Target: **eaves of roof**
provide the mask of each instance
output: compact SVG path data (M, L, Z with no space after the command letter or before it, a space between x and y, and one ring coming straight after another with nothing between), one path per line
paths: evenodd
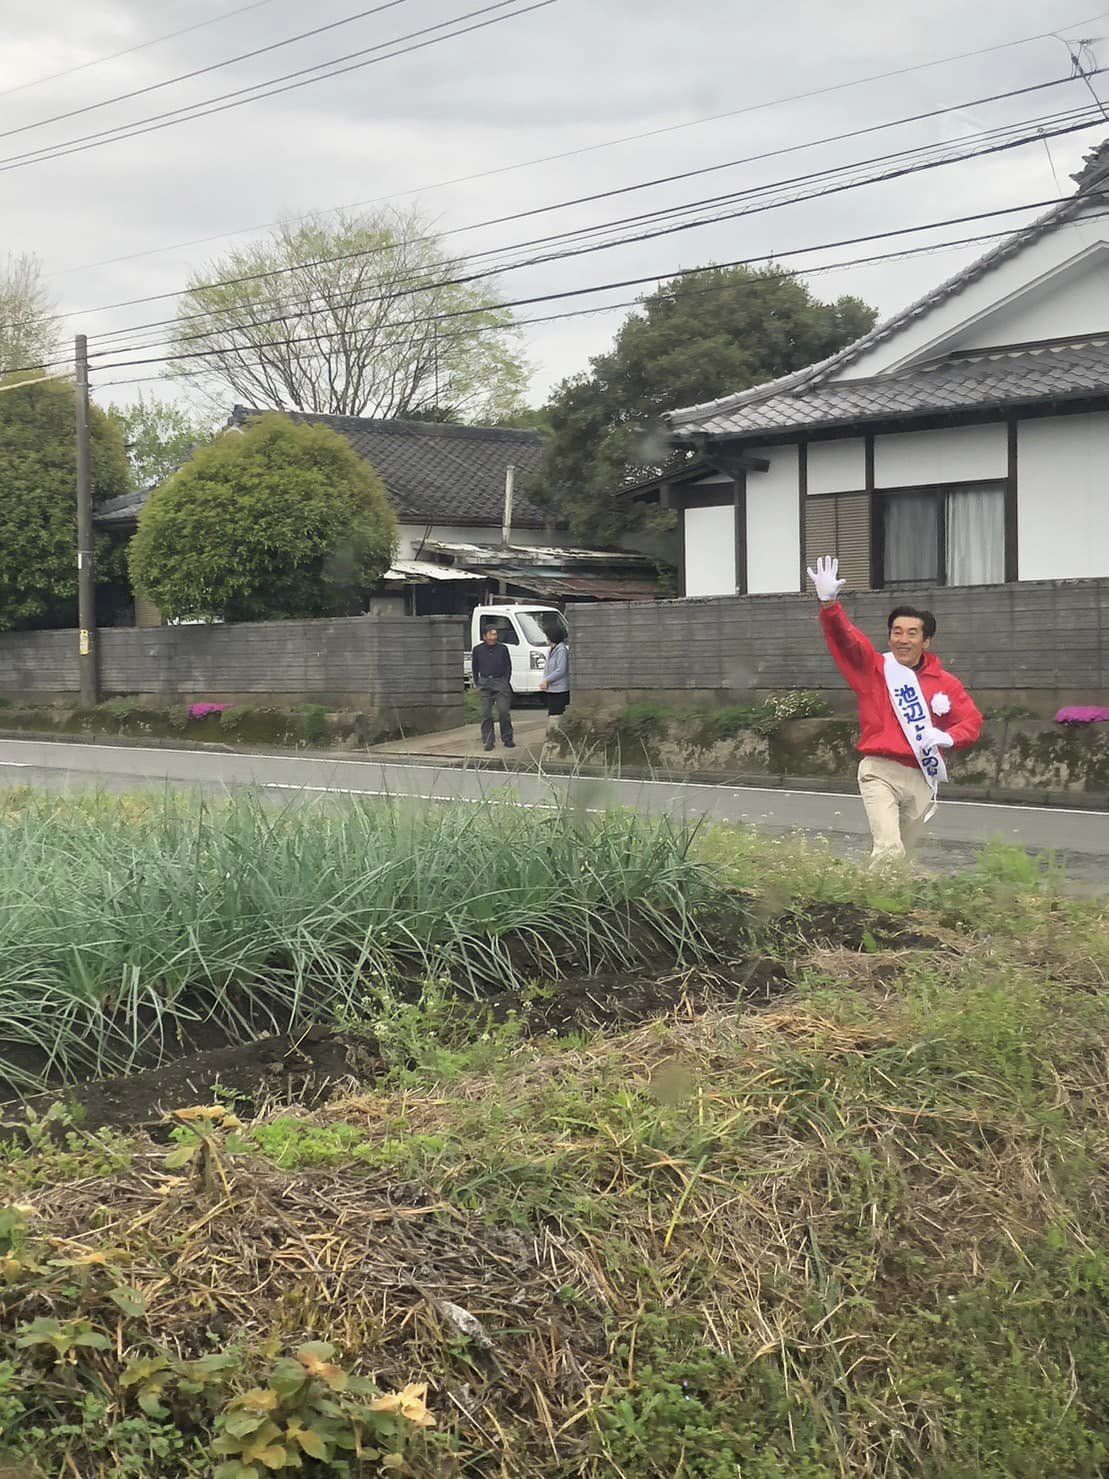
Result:
M700 423L698 434L710 438L758 440L767 436L912 419L943 414L985 414L995 411L1109 397L1109 341L1108 337L1078 345L1013 352L1002 351L944 362L932 368L899 375L887 375L795 389L728 409Z
M708 402L664 412L662 419L675 441L689 440L701 432L708 432L709 424L739 407L776 396L815 387L911 323L966 288L1006 260L1025 249L1048 232L1085 210L1091 204L1091 194L1081 190L1009 237L914 302L905 307L832 356L776 379Z

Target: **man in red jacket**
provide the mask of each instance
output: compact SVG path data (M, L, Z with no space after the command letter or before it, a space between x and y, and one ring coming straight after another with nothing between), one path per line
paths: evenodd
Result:
M821 603L820 617L829 652L858 699L860 733L857 748L862 757L858 772L860 790L873 840L872 862L883 863L903 859L912 848L935 806L937 784L947 776L942 757L945 750L970 748L982 734L982 715L958 679L944 669L930 648L937 627L933 614L910 606L898 606L888 615L889 653L879 654L867 637L852 624L838 599L845 582L838 577L838 560L821 558L808 572Z

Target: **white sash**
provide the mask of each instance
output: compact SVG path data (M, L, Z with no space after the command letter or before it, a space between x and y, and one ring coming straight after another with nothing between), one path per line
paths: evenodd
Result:
M899 662L891 652L886 652L883 657L886 684L892 706L919 766L931 790L932 804L924 820L928 820L936 813L938 785L948 779L945 764L937 747L923 743L923 737L934 724L930 709L915 672Z

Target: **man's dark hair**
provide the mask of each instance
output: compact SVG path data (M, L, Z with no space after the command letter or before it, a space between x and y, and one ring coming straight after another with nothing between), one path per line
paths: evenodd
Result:
M922 622L924 639L930 640L935 636L937 629L937 622L934 614L927 610L919 609L909 605L901 605L894 608L889 614L887 621L887 632L892 629L894 622L900 618L918 619Z

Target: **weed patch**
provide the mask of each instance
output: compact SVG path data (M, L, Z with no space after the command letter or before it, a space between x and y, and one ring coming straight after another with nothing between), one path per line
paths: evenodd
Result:
M247 795L214 809L173 799L121 807L108 797L77 804L15 793L0 800L0 839L6 907L0 915L0 1004L8 1037L3 1067L12 1088L26 1092L158 1064L193 1048L240 1042L307 1028L316 1020L357 1015L366 992L399 981L447 976L472 997L544 975L624 969L661 957L682 962L710 953L697 911L723 896L710 871L691 854L691 831L628 812L592 819L567 810L549 814L498 802L460 809L356 801L331 815L299 803L278 811Z
M344 1004L340 1040L363 1053L331 1095L300 1106L282 1095L296 1039L255 1101L189 1103L130 1139L93 1132L60 1112L23 1126L21 1145L0 1158L0 1459L34 1474L243 1478L243 1471L373 1475L401 1462L419 1479L455 1474L590 1479L610 1474L707 1479L1002 1479L1097 1478L1109 1469L1109 1117L1104 1087L1109 1035L1106 905L1060 897L1055 876L996 851L963 878L892 882L733 830L706 830L674 849L651 833L564 830L531 813L493 834L469 812L462 832L429 834L473 887L448 895L437 851L416 849L398 816L389 899L403 898L407 928L428 930L451 898L454 964L386 980L368 954ZM535 926L542 949L488 939L499 918L477 885L497 869L536 906L551 880L598 916L622 878L639 953L652 964L588 971L598 948ZM313 883L329 852L275 829L268 849ZM264 900L257 873L233 902L238 927ZM202 837L215 865L229 872L228 838ZM351 852L371 834L337 831L327 848ZM152 821L141 809L120 832L131 844ZM94 810L60 831L67 848Z

